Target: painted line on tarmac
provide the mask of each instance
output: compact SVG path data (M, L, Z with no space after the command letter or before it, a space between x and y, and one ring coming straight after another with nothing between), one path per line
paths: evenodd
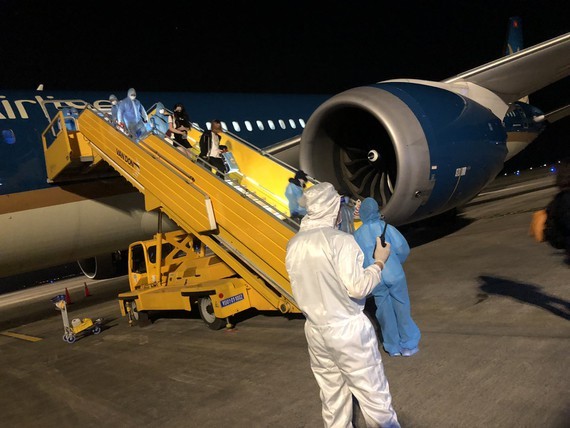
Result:
M42 340L44 339L40 338L23 334L11 332L0 332L0 336L1 335L18 339L33 342L37 342Z

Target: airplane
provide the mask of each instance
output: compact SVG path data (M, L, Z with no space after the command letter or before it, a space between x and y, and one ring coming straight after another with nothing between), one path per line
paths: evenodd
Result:
M412 223L445 212L468 202L496 177L505 162L529 144L541 131L549 116L519 99L570 75L570 32L438 82L412 79L387 80L351 89L335 95L205 94L189 93L137 93L145 107L160 102L167 106L182 102L191 113L191 121L204 130L211 119L220 118L225 130L255 145L319 181L330 181L342 193L354 198L374 197L380 202L386 219L396 225ZM109 92L48 92L39 87L35 92L0 90L0 229L3 237L0 249L0 278L78 260L87 277L100 278L112 275L124 249L132 242L150 237L159 227L157 213L145 212L143 197L120 176L104 171L96 178L56 185L47 182L41 135L57 111L63 108L84 109L88 103L104 111L110 109ZM162 231L178 227L162 216ZM528 138L519 138L519 129L527 130Z

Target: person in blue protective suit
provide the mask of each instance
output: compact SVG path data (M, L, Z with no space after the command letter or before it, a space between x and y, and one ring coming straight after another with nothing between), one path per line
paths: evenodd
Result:
M365 298L380 280L383 267L390 254L390 245L377 245L374 253L375 263L363 268L364 256L353 236L337 229L340 219L340 196L331 183L323 182L310 187L304 192L303 201L307 212L301 222L299 231L287 244L285 263L295 300L306 318L305 331L312 371L319 386L325 427L352 427L353 409L353 395L357 399L368 427L400 427L397 416L392 406L392 400L384 370L375 331L371 322L363 311Z
M72 107L63 107L62 110L64 118L65 125L67 130L70 131L76 131L77 129L77 125L76 121L79 115L77 109Z
M289 182L285 191L285 195L288 200L289 209L291 218L297 222L300 222L306 212L305 208L298 203L303 194L303 190L306 186L307 181L307 177L306 173L299 169L295 174L294 178L289 178Z
M148 117L144 107L136 97L136 92L134 88L130 88L127 93L127 97L120 101L117 117L118 125L125 127L130 134L137 139L142 137L147 132L146 123L148 123Z
M165 137L169 129L168 120L169 122L169 116L164 106L161 102L157 102L155 108L155 112L150 119L150 124L151 122L153 128L157 131L159 135L163 138Z
M363 200L359 209L359 213L362 224L354 233L354 237L365 255L364 266L368 266L374 262L374 251L376 240L382 233L386 227L385 239L386 243L390 243L392 252L382 273L382 279L376 288L372 292L377 309L376 314L382 333L384 350L391 356L411 356L418 352L421 334L418 327L411 317L411 308L405 273L402 266L410 252L408 243L402 234L393 226L385 223L382 219L377 201L370 197Z

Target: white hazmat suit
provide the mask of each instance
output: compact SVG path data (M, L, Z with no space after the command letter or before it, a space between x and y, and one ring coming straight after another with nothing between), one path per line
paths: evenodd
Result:
M363 310L364 299L381 279L381 268L375 264L363 269L364 256L353 236L337 229L336 224L340 207L340 196L330 183L320 183L305 190L303 197L307 212L301 223L299 232L290 240L287 248L286 265L295 299L306 318L305 331L309 351L311 368L321 391L322 413L326 427L352 427L352 394L357 398L368 427L400 427L397 417L392 405L388 382L385 376L375 330Z

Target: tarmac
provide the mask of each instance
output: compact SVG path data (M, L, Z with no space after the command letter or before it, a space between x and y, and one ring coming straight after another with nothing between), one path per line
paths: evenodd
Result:
M302 316L252 311L237 317L234 330L210 331L196 313L166 312L154 315L152 324L144 328L130 327L120 313L116 294L129 289L126 276L100 282L79 277L0 296L0 425L8 427L249 427L323 427L318 387L310 370ZM557 428L570 427L570 267L559 250L533 240L527 233L532 212L546 205L556 192L551 175L539 170L531 177L489 188L454 217L444 217L402 229L413 249L405 265L413 316L422 333L419 353L411 357L390 357L381 351L395 409L402 427L434 428L479 427L542 427ZM68 290L73 304L68 305L69 318L104 318L103 331L97 335L86 335L72 344L64 343L62 317L49 299ZM355 411L355 426L364 426L360 413Z

